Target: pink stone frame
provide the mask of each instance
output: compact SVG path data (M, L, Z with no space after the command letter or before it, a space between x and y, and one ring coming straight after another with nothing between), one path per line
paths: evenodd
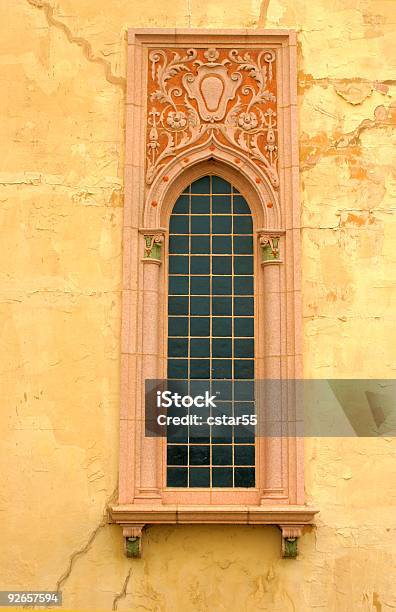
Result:
M287 30L153 30L139 29L128 32L128 83L126 109L125 203L123 245L124 252L121 375L119 501L110 508L111 520L123 526L125 538L137 538L144 525L159 523L222 523L278 524L288 540L299 537L302 525L311 523L316 510L304 505L303 440L296 437L257 438L257 486L253 489L166 489L166 439L144 437L144 380L166 378L167 270L167 230L173 205L186 186L203 175L215 174L230 182L244 195L252 211L255 239L255 312L256 378L295 379L302 377L301 321L299 172L297 130L296 63L296 34ZM278 77L277 89L279 141L279 189L275 190L268 177L243 154L217 142L177 155L159 172L150 186L145 186L145 146L147 114L146 93L148 49L172 47L235 47L254 48L269 46L276 50ZM260 262L261 245L271 241L274 236L279 240L280 259ZM150 257L145 242L147 236L156 238L163 252L159 258ZM293 392L286 399L285 414L294 414Z

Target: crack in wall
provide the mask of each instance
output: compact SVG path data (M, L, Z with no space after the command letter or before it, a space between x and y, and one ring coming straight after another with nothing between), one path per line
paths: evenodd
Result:
M128 572L124 581L123 586L119 594L117 594L114 598L112 606L112 610L117 610L118 608L118 603L120 600L125 598L127 594L127 589L132 573L132 568L130 568L129 572Z
M361 146L360 137L363 132L372 129L385 128L390 127L395 128L396 124L396 102L392 102L388 107L381 105L375 108L373 119L366 118L351 132L347 133L332 141L326 146L327 139L324 134L323 144L319 142L318 146L314 148L313 154L307 154L305 162L301 162L300 168L300 172L306 171L316 166L322 158L331 153L346 150L351 147ZM310 141L308 140L304 146L310 147ZM311 142L315 142L314 138Z
M126 79L123 77L114 75L112 71L111 64L110 62L103 58L95 56L91 45L86 39L74 35L68 26L54 16L54 9L49 3L42 0L27 0L28 4L34 7L44 11L48 24L53 26L61 30L71 44L75 44L82 48L83 53L87 60L90 62L98 64L104 67L106 80L110 83L119 86L124 90L126 89Z
M90 549L99 532L110 523L109 522L107 509L109 504L117 498L118 492L118 486L117 486L106 501L105 504L101 521L95 529L91 533L86 543L79 549L70 555L67 569L63 573L57 580L54 590L59 592L70 576L74 566L79 557L80 557L87 553Z
M267 19L267 15L270 2L270 0L262 0L260 8L260 12L259 17L257 24L258 27L262 27L265 26Z
M306 73L300 71L298 79L299 92L302 93L316 85L326 89L330 86L333 86L335 93L344 99L349 103L353 105L360 104L375 91L377 91L384 95L388 95L389 88L396 85L396 80L389 79L381 80L372 80L360 77L340 78L325 77L319 78L314 78L312 74ZM359 89L365 87L366 91L361 92L361 96L357 95L356 99L349 95L350 91Z
M187 0L187 14L188 24L188 28L191 28L192 13L191 8L191 0Z

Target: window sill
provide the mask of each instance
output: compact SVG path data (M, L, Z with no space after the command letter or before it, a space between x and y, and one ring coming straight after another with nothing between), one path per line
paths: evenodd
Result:
M139 557L141 553L141 534L145 526L150 525L203 524L268 525L276 525L282 530L282 557L294 558L297 556L297 541L300 536L304 526L313 524L313 519L318 510L308 506L287 505L283 506L250 506L246 505L220 506L211 506L207 507L186 505L155 505L126 504L109 506L110 521L123 527L123 535L125 539L125 548L127 556L134 557Z

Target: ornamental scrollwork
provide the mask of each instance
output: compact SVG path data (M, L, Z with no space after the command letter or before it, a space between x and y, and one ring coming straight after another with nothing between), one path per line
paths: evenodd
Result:
M245 50L211 48L205 49L156 49L149 53L147 152L146 183L151 184L159 170L187 148L215 140L219 143L234 147L245 154L266 173L275 189L279 186L277 167L278 150L276 92L276 55L273 49L253 49Z
M157 233L159 234L148 234L144 235L145 246L144 247L144 260L151 261L160 262L162 258L162 247L164 240L164 235Z

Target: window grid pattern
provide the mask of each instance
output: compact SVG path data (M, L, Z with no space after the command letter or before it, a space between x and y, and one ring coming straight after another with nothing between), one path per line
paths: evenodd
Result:
M254 312L253 233L251 212L243 196L227 182L217 176L207 176L193 183L177 200L170 219L169 246L168 333L168 378L173 388L182 394L197 395L210 388L212 393L216 389L226 401L216 401L217 409L171 408L168 415L182 416L194 413L206 420L206 416L233 417L254 414ZM167 487L255 487L255 460L254 427L222 425L210 425L169 426L167 434Z

